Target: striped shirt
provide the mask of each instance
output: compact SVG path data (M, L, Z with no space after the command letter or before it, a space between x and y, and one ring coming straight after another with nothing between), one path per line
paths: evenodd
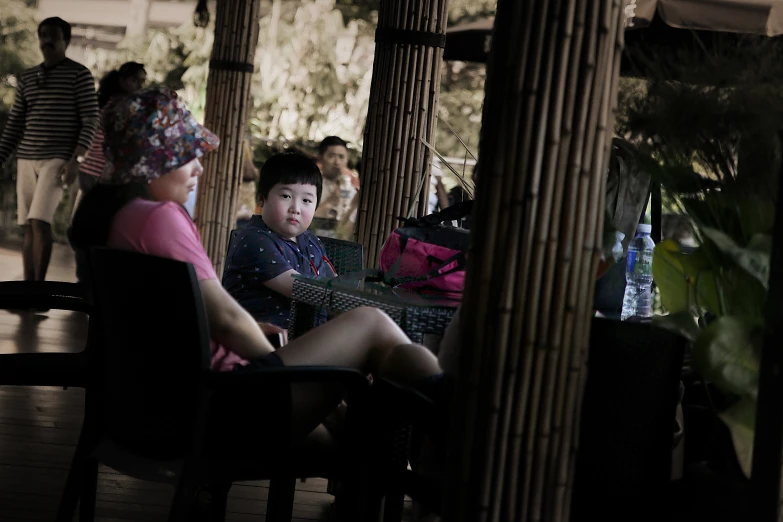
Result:
M26 70L19 76L14 104L0 139L0 164L4 163L16 148L18 158L33 160L60 158L68 160L72 157L76 146L89 147L96 129L99 112L94 80L88 68L67 58L52 68L44 68L42 64Z
M86 158L82 163L79 170L86 174L97 177L101 177L104 171L106 160L103 149L104 139L103 124L99 121L95 135L87 152Z

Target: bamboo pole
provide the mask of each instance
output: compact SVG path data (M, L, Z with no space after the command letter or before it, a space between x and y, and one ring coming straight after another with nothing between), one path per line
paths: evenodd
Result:
M444 519L448 521L567 521L583 382L595 270L600 246L606 171L615 112L622 39L623 1L599 0L590 3L573 0L500 0L488 69L480 148L482 171L478 181L474 231L463 307L462 346L456 403L452 466Z
M259 31L260 0L234 0L216 2L215 33L207 85L205 125L222 140L218 150L204 158L204 174L199 183L195 216L204 247L219 275L221 273L227 249L229 232L234 228L236 203L242 176L243 154L242 144L246 133L254 59Z
M364 244L368 266L377 266L380 250L393 229L399 226L398 217L405 217L413 203L418 214L425 213L429 192L429 153L423 142L431 143L437 114L442 58L442 44L445 39L447 0L390 0L380 4L379 20L369 107L361 169L362 183L357 219L356 240Z

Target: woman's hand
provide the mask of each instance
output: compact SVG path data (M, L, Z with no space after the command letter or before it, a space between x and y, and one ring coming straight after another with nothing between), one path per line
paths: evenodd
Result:
M267 336L277 334L281 334L281 346L288 344L287 330L273 324L269 323L259 322L259 326L266 337Z

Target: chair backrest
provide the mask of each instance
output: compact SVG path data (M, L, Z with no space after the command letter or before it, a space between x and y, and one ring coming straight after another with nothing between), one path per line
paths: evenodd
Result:
M592 322L588 364L588 373L583 399L571 513L573 521L593 519L615 520L620 517L649 520L646 516L639 518L640 512L652 515L656 508L662 508L671 474L672 445L681 374L687 340L668 331L646 324L595 318Z
M359 243L327 237L318 237L324 245L326 251L326 255L333 264L339 275L363 270L365 268L364 259L363 245Z
M130 252L100 248L92 251L96 315L99 322L103 348L96 363L101 391L97 408L100 434L130 453L157 460L176 460L199 450L201 429L206 409L207 399L205 383L210 363L209 335L205 312L194 269L191 264Z

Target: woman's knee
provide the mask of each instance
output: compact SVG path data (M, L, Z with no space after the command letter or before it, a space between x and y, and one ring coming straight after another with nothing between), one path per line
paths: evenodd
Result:
M358 321L367 321L368 324L372 324L378 321L391 321L391 318L384 312L380 309L368 306L361 306L346 312L344 315Z
M406 342L407 337L399 326L392 320L390 316L380 309L366 306L362 306L349 311L345 315L349 316L352 323L358 326L368 326L377 335L386 336L391 335L395 337L395 342L401 343Z

